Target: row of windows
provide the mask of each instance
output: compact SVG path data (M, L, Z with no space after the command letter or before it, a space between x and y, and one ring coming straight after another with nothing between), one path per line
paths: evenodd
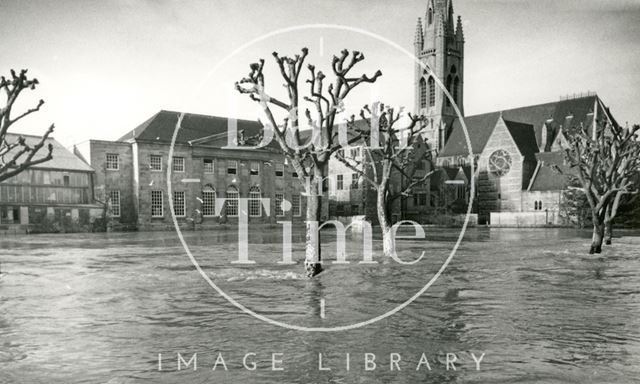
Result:
M32 169L26 169L20 173L2 182L5 184L19 184L23 185L27 184L36 185L55 185L77 187L84 187L89 185L89 176L87 173L79 172L55 171Z
M207 186L202 192L201 203L201 213L203 217L212 217L216 216L215 208L216 200L216 191L211 186ZM239 192L234 186L230 186L225 193L225 198L224 215L231 217L237 217L239 206ZM262 211L261 192L259 187L252 187L249 192L249 198L248 205L250 217L262 217ZM159 218L164 216L164 202L162 190L153 190L151 193L151 216L155 218ZM173 191L173 205L175 215L181 217L186 216L186 206L185 191ZM284 201L284 193L275 193L275 215L280 217L285 216ZM288 202L293 215L297 217L301 216L301 195L293 195L290 202ZM118 204L117 211L119 216L120 209L119 202L119 191L111 191L117 193L117 200ZM116 216L115 202L112 197L112 207L113 215Z
M52 187L44 187L21 185L0 185L0 201L4 202L23 203L57 203L80 204L85 204L89 203L89 188L74 188Z
M106 168L109 170L119 170L119 155L115 154L106 154ZM162 171L162 155L150 155L149 160L149 168L153 171ZM172 160L172 172L185 172L185 158L174 156ZM213 174L215 169L213 159L203 159L203 168L205 174ZM234 160L227 160L226 163L228 175L237 175L238 161ZM260 174L260 161L251 161L249 164L249 169L250 175L254 175L256 176ZM275 164L275 173L276 177L284 177L284 164ZM298 176L296 172L292 172L293 178ZM271 164L269 161L264 164Z
M343 149L338 150L338 156L345 158L346 158L345 155L348 154L348 158L356 159L360 157L361 151L360 152L360 147L357 147L353 148L349 148L348 153Z

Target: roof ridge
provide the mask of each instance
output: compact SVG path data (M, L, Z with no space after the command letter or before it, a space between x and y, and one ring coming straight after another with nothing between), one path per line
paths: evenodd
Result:
M508 112L520 109L540 107L543 106L547 106L564 102L592 98L600 98L596 93L595 95L591 95L575 98L564 100L559 100L530 105L525 105L517 107L505 109L496 110L488 112L485 112L467 116L464 116L465 120L467 118L484 115L488 115L490 114Z

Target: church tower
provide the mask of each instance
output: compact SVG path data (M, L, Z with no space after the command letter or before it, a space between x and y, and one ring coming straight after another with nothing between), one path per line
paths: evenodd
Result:
M452 0L427 0L427 9L424 19L418 18L414 43L415 55L423 64L427 66L449 91L462 114L464 114L463 103L464 63L464 38L461 18L454 19ZM457 116L452 104L431 75L416 63L415 74L415 107L414 111L427 117L427 128L424 135L432 147L438 151L442 149L449 135L452 123Z

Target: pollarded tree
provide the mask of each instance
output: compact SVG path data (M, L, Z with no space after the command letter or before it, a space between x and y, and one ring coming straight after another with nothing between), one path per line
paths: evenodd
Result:
M609 123L594 125L595 132L590 132L582 128L568 135L567 142L565 146L565 157L576 172L568 177L578 182L585 195L592 213L593 233L590 253L601 253L602 244L607 226L609 234L612 223L616 216L621 199L626 194L637 193L637 186L633 180L640 166L640 147L637 141L636 133L640 130L640 126L624 127Z
M395 252L395 243L392 231L391 213L393 205L398 199L411 193L412 189L419 185L424 183L434 174L435 170L432 159L432 152L422 138L421 132L425 117L408 114L409 121L407 126L399 126L399 122L402 116L402 110L395 112L393 108L376 103L373 111L366 105L360 113L361 121L365 121L366 127L359 130L354 115L347 124L366 141L371 143L371 147L365 147L365 152L368 156L360 159L352 158L346 158L340 151L337 156L339 160L376 190L377 217L381 228L383 241L383 251L386 256L392 256ZM371 138L374 129L379 132L377 137ZM409 180L406 184L398 183L399 179ZM430 163L429 167L423 167L424 161Z
M12 115L14 105L23 90L28 89L34 90L39 81L36 79L31 79L27 78L27 70L22 70L18 73L11 69L11 77L7 78L4 76L0 77L0 88L6 95L5 107L0 108L0 181L13 177L31 166L46 162L52 158L53 146L49 144L47 154L38 158L34 158L38 152L45 144L47 139L54 129L54 125L50 126L40 140L34 145L29 145L22 135L14 138L8 134L9 129L16 123L25 117L39 110L44 103L41 99L36 107L29 109L13 118Z
M336 117L344 108L344 101L354 88L364 83L374 83L382 74L379 70L371 77L366 75L354 76L351 73L355 65L365 59L362 52L343 50L339 56L334 56L331 63L333 82L325 87L326 75L311 64L307 65L308 72L306 93L300 86L300 79L308 52L308 48L303 48L302 53L293 57L280 56L277 52L273 53L287 93L288 101L282 101L267 93L263 71L265 62L262 58L256 63L250 65L250 74L236 83L236 88L240 93L248 94L251 99L261 104L266 120L263 124L263 137L274 137L285 157L289 159L297 174L300 182L307 190L305 265L307 276L313 277L322 271L321 261L320 236L318 228L321 215L321 194L323 181L328 175L328 165L332 154L348 143L341 143L339 139L339 129L336 123ZM304 114L313 132L310 141L302 144L300 140L300 104L302 100L310 103L313 113L307 107ZM357 136L351 138L349 142L355 142L361 138ZM278 120L278 111L285 116Z

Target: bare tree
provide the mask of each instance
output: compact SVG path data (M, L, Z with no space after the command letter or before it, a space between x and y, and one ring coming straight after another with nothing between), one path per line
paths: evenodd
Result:
M572 179L577 180L585 195L591 209L593 226L593 235L590 253L601 253L602 244L605 232L611 234L611 225L618 212L621 196L638 192L638 186L634 184L633 178L637 173L640 166L640 146L636 140L636 132L640 131L640 126L622 127L610 123L606 124L595 124L593 128L596 132L588 132L584 127L569 135L565 151L565 157L576 172L568 176Z
M50 126L40 140L34 145L29 145L24 137L20 136L14 139L10 138L8 134L9 129L16 123L30 114L38 111L45 102L41 99L36 107L29 109L13 118L12 111L14 105L22 91L26 89L34 90L38 83L37 79L27 79L27 70L21 70L19 74L11 70L11 78L0 77L0 88L6 95L5 107L0 108L0 182L18 174L23 171L28 167L49 161L52 157L53 147L50 143L47 147L49 152L46 155L36 159L34 157L45 144L47 139L54 129L54 124Z
M415 187L427 181L435 172L432 156L432 152L422 138L421 132L425 117L408 114L409 120L409 125L405 127L398 127L398 123L402 116L402 110L395 112L393 108L386 107L382 104L374 104L372 112L367 105L361 110L360 115L362 121L366 122L366 128L358 130L354 116L348 123L353 131L357 131L364 140L370 139L372 130L379 130L380 146L364 147L368 156L360 159L346 158L342 152L338 152L337 159L339 160L376 190L377 199L376 203L378 220L381 228L383 241L383 251L386 256L390 256L395 253L395 243L392 231L391 213L394 203L403 196L408 196ZM407 184L397 183L400 179L408 180ZM422 167L423 161L427 161L430 167ZM424 169L424 174L419 176L420 169ZM424 144L423 148L417 149L420 144Z
M305 81L309 86L306 93L300 89L299 81L308 52L308 48L303 48L300 54L291 57L281 56L275 51L273 55L280 71L288 97L286 103L266 93L263 70L265 62L261 58L258 63L250 64L250 74L236 83L236 88L240 93L248 94L251 99L261 104L267 121L263 123L263 130L271 130L284 155L291 161L300 181L307 189L305 268L308 277L313 277L322 271L321 261L320 236L318 229L322 200L317 191L322 191L322 184L328 173L328 164L332 154L340 148L336 115L343 110L345 100L352 90L361 84L375 82L382 74L379 70L371 77L364 74L356 77L350 74L355 65L365 59L362 52L343 50L339 56L334 56L331 64L334 81L325 88L325 74L310 63L307 67L309 76ZM315 133L310 142L301 146L299 131L299 110L301 97L313 106L315 118L309 108L305 109L305 117ZM284 113L285 117L278 120L275 113L276 109ZM360 137L353 137L350 141L356 141Z

